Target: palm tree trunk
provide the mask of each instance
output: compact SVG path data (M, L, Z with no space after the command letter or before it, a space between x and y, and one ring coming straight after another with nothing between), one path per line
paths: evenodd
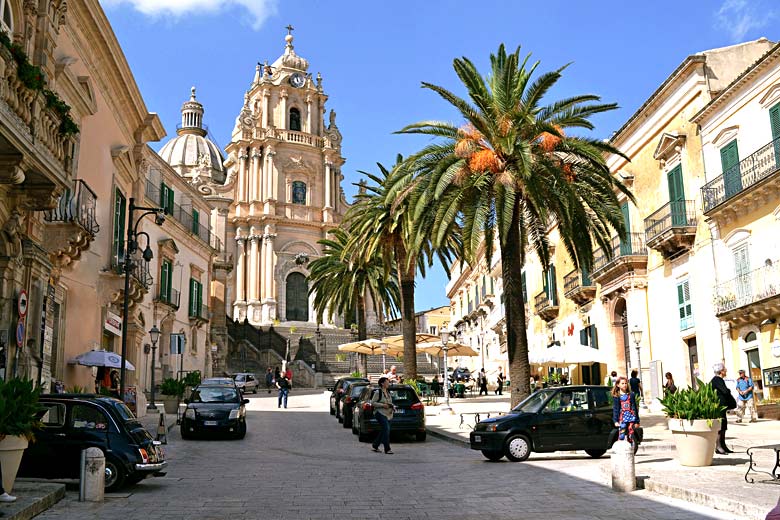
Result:
M515 203L512 220L506 239L500 244L502 265L502 273L505 308L505 316L507 335L507 350L509 362L509 373L511 385L511 406L513 407L530 394L530 365L528 357L528 343L526 326L524 297L522 285L522 245L520 233L520 203L518 198Z
M358 341L367 339L367 324L365 300L364 295L358 295L357 299L357 314L358 326L357 328L358 332L357 337ZM367 377L368 376L367 355L363 354L358 354L358 364L357 369Z
M401 297L401 317L402 333L404 341L404 351L403 362L404 370L403 375L405 379L416 379L417 375L416 348L416 328L414 304L414 297L416 266L408 256L406 249L401 245L395 245L395 252Z

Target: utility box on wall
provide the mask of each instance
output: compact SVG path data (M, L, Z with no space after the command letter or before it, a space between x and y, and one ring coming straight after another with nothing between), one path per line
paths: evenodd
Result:
M650 383L651 399L663 398L663 375L662 362L659 360L650 361Z

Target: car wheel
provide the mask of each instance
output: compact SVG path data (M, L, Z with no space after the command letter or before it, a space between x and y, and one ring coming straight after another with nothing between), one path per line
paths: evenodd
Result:
M427 437L427 433L428 432L424 431L422 432L416 432L415 434L415 438L417 442L424 442Z
M588 449L584 450L588 455L594 458L599 458L605 454L607 450L593 449Z
M358 434L358 430L355 424L354 418L353 421L352 427L351 429L353 434L356 435Z
M518 435L514 435L507 439L505 446L505 454L508 459L514 462L521 462L527 460L531 452L531 444L529 439L525 435L519 434Z
M352 423L352 419L348 420L345 418L342 420L342 424L343 428L351 428Z
M504 454L499 450L481 450L481 453L489 460L494 462L498 461L503 458Z
M335 415L336 412L335 411L333 407L331 405L329 409L330 415Z
M106 457L105 462L105 491L110 492L120 489L124 483L126 477L125 472L121 464L113 457Z
M247 430L247 427L245 421L244 423L240 423L238 430L236 434L236 439L241 439L245 438Z

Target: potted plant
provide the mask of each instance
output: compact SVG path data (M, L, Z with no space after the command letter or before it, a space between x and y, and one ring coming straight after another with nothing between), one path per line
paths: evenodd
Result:
M7 381L0 380L0 464L2 468L2 484L6 492L11 492L22 457L24 451L33 437L34 431L40 424L38 415L41 411L38 401L40 393L40 388L35 388L31 380L11 379Z
M724 408L721 404L715 391L711 385L698 380L697 388L680 389L675 394L668 394L660 400L663 410L668 417L668 426L673 435L676 447L677 458L681 465L698 467L711 465L721 423L721 418Z
M174 414L178 411L179 402L184 394L185 388L184 382L173 378L167 378L160 384L160 390L164 407L166 413L170 414Z

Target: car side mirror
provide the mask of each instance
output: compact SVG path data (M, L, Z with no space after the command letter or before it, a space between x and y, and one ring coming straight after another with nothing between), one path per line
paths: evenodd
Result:
M250 400L248 399L243 399L242 402L242 404L249 404Z

